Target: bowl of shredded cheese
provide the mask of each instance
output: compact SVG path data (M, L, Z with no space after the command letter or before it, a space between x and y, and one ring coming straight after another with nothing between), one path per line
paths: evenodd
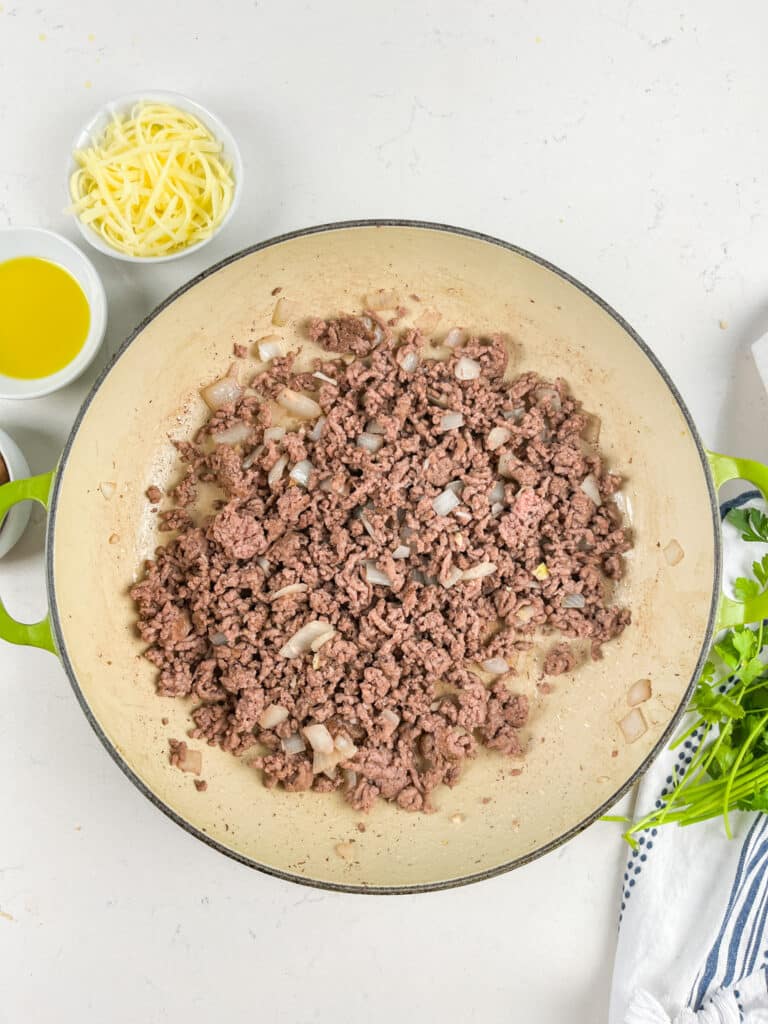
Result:
M177 93L152 91L128 95L107 103L84 127L74 142L68 173L69 212L73 214L83 237L100 252L131 262L166 262L201 249L231 220L240 199L243 177L242 159L235 139L223 123L205 107Z

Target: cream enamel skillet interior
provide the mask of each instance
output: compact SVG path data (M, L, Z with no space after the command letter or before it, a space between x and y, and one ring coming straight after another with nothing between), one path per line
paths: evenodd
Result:
M436 225L400 222L367 222L326 226L277 238L235 255L189 283L154 312L123 345L80 411L56 473L0 488L0 514L26 496L48 504L47 569L50 616L42 623L24 627L0 613L0 637L49 648L60 656L81 706L109 753L144 794L189 832L243 863L300 882L355 891L404 892L440 888L491 876L543 854L582 829L615 802L667 740L685 704L711 636L720 600L720 554L715 485L730 476L765 473L763 467L717 457L712 468L681 398L651 353L623 320L584 287L538 258L495 239ZM338 795L294 794L265 789L248 763L218 749L202 747L207 792L196 792L189 777L168 764L168 738L186 736L190 704L154 695L154 669L143 657L128 589L159 540L144 492L150 483L169 484L179 474L169 437L187 438L207 415L198 391L230 365L233 341L248 338L252 324L268 333L278 284L305 316L360 310L363 295L382 286L422 297L421 306L440 310L444 329L459 323L480 334L502 330L513 339L510 374L534 368L548 377L564 376L577 397L602 420L601 447L610 465L624 472L635 543L617 600L631 608L634 623L595 660L558 679L551 695L537 693L541 655L532 654L513 685L531 697L527 755L521 764L485 750L466 766L459 785L435 791L436 814L410 814L379 801L360 834L357 814ZM627 714L627 689L641 677L652 680L653 697L642 707L648 729L641 738L627 744L618 723ZM662 550L674 538L685 552L681 562L669 566ZM303 346L302 361L313 355L303 331L289 326L285 336ZM336 845L354 839L352 859L339 857ZM656 643L674 625L675 644Z

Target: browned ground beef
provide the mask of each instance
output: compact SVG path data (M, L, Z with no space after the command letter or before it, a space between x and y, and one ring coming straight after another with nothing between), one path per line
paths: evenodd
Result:
M593 657L630 622L629 611L609 604L609 578L620 578L629 541L612 497L621 479L607 471L598 452L581 440L588 421L562 380L549 383L532 372L505 381L507 353L501 339L469 339L445 360L426 359L425 340L413 329L397 334L372 316L312 322L309 334L329 352L314 368L335 382L293 371L291 357L274 360L235 404L217 410L193 441L176 445L188 471L173 495L178 507L163 514L163 527L181 530L147 565L144 579L132 589L147 657L159 670L158 693L194 699L192 735L239 754L258 744L255 762L267 783L291 790L340 790L356 809L367 810L379 796L409 810L430 810L434 787L454 784L479 743L512 757L523 753L519 730L528 717L527 699L507 687L520 652L528 649L541 626L591 641ZM318 402L325 420L294 420L283 439L263 438L277 408L273 401L287 384ZM215 482L224 494L217 511L197 526L192 519L198 481ZM282 649L309 622L326 624L315 650ZM559 644L545 659L546 672L569 672L576 660L567 642ZM251 436L235 445L212 443L217 433L247 423ZM312 466L307 486L292 481L288 471L306 459ZM446 491L460 500L448 514L437 514L433 501ZM333 742L331 754L313 753L308 739ZM382 440L374 453L356 441L362 434ZM267 475L283 457L287 468L271 485ZM464 423L446 430L443 417L460 413ZM474 364L481 368L477 379L456 378ZM489 574L472 580L460 575L478 566ZM497 676L477 669L485 661ZM272 715L285 720L266 727Z

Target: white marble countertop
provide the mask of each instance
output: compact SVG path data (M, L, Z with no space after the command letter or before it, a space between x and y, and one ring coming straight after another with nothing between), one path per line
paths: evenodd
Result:
M540 253L587 283L625 315L668 366L709 445L743 456L767 457L766 400L752 371L748 343L768 328L768 129L764 46L768 11L758 0L728 6L713 0L606 0L572 4L557 0L392 0L383 6L350 0L231 0L177 4L2 0L0 21L0 224L47 226L78 237L62 213L68 143L95 106L121 93L152 86L186 92L219 112L239 138L247 168L247 190L236 223L203 252L163 268L136 268L91 253L109 291L111 323L102 356L81 381L49 399L0 406L0 423L23 446L35 473L52 468L79 404L111 351L158 300L206 265L247 244L304 225L357 217L397 216L448 222L489 232ZM598 824L545 860L493 881L439 894L396 898L349 897L301 888L251 872L202 846L155 810L115 767L86 723L57 661L42 652L0 646L0 1019L123 1024L257 1018L300 1022L425 1020L595 1024L605 1021L623 851L615 826ZM31 620L44 609L41 567L42 516L38 514L21 544L0 566L0 592L12 611Z

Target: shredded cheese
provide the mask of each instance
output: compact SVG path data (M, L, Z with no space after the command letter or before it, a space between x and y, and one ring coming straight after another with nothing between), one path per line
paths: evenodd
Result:
M224 158L222 145L194 115L170 105L149 102L136 105L126 117L114 116L101 138L88 148L74 152L78 168L70 178L71 211L112 247L131 256L149 258L168 255L206 240L220 224L231 205L235 187L230 163Z

